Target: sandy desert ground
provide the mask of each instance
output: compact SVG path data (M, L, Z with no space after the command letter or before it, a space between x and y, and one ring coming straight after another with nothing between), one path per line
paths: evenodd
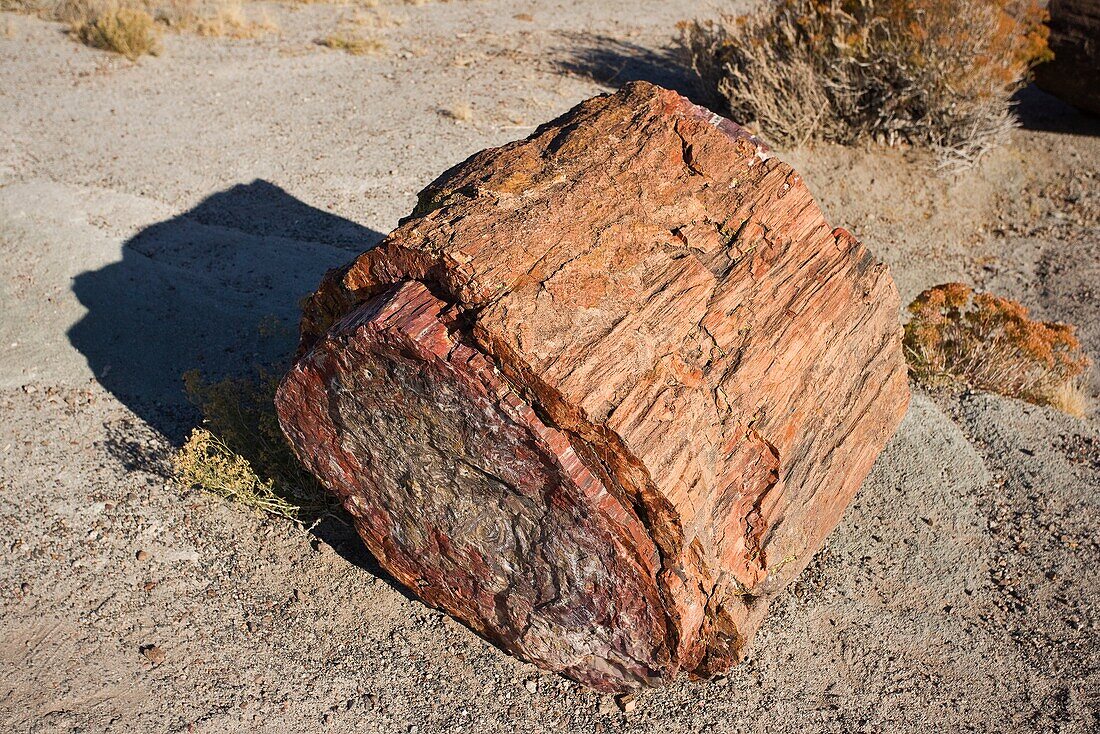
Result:
M639 77L688 91L690 79L663 54L677 20L706 12L706 5L682 0L461 0L407 5L391 0L381 53L357 57L315 45L352 7L326 4L264 6L282 30L247 41L169 34L162 55L135 63L78 45L57 24L5 12L0 19L0 223L0 729L16 732L661 732L1094 732L1100 721L1100 422L985 394L915 395L910 412L823 552L775 605L747 661L717 682L687 682L639 695L632 710L511 658L389 584L344 525L328 520L309 532L173 483L167 459L197 419L182 394L181 372L225 375L292 350L294 336L262 337L257 324L272 317L293 325L297 303L326 270L374 243L412 208L418 188L480 148L516 139L590 95ZM957 279L1019 299L1040 317L1075 322L1092 357L1100 357L1100 124L1032 88L1020 94L1021 130L972 170L942 176L915 152L822 146L780 152L804 173L834 224L849 227L891 266L905 302L927 286Z

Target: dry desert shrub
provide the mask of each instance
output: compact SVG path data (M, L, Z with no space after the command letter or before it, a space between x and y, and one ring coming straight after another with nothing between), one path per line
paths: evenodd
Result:
M377 9L368 8L364 10L360 8L349 14L344 14L340 19L334 32L317 40L317 44L331 49L340 50L353 55L363 55L379 53L385 50L386 44L378 34L384 29L401 25L403 20L391 15L385 8Z
M70 33L81 42L91 47L118 53L133 61L145 54L156 55L160 48L160 33L152 16L143 9L110 3L69 3L66 11L72 15L67 20L70 24Z
M924 291L907 307L912 317L905 327L904 344L911 375L919 382L929 386L957 383L1043 405L1050 405L1075 415L1082 415L1086 410L1085 399L1077 381L1089 365L1071 325L1030 320L1026 309L1019 303L987 293L976 293L964 284L948 283Z
M278 31L278 27L261 7L258 11L246 12L241 3L231 0L146 0L155 3L154 15L158 22L174 30L194 33L207 37L226 37L234 39L247 39Z
M342 17L340 23L343 26L376 31L403 25L405 21L403 17L392 14L385 8L370 6L357 8L353 12Z
M207 429L194 429L188 440L172 460L173 469L178 481L186 486L204 490L251 508L301 522L301 508L275 492L273 480L262 478L245 458L235 452Z
M771 0L763 9L741 16L724 15L718 20L680 23L680 45L708 92L722 98L735 119L755 125L763 135L781 144L799 144L813 138L848 143L869 139L888 144L907 143L935 148L945 163L969 163L1001 141L1014 124L1010 103L1012 94L1024 83L1032 66L1050 57L1043 11L1034 0Z
M158 53L161 30L165 28L177 31L193 32L205 36L222 36L237 39L251 38L279 30L263 9L246 11L242 5L234 0L0 0L0 9L16 11L68 24L72 37L90 46L123 54L132 60L143 54Z
M333 505L319 484L300 464L287 443L279 427L274 405L277 377L262 369L257 369L253 375L208 382L196 370L184 374L185 388L190 398L203 412L203 427L195 430L172 462L179 481L187 486L201 489L260 510L301 522L316 520L332 509Z
M42 16L50 11L57 4L55 0L0 0L0 11Z
M385 49L385 43L379 39L369 36L361 35L343 31L339 31L317 40L317 44L331 49L340 50L353 55L364 55L378 53Z
M202 36L213 37L226 37L236 39L243 39L254 38L266 34L276 32L279 28L265 13L256 18L248 18L239 4L229 4L218 7L208 14L199 16L193 27L195 32Z

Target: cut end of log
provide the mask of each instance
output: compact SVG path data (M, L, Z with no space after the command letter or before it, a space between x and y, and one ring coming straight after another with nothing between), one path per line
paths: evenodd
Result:
M380 564L427 603L449 610L481 634L535 662L604 689L651 682L668 664L664 610L655 581L658 553L629 506L612 497L578 455L566 433L546 425L495 369L491 360L457 330L456 312L416 281L408 281L389 288L343 317L286 378L279 396L283 404L310 405L309 421L295 422L290 430L294 444L310 447L305 462L314 473L329 478Z
M663 683L683 671L704 676L722 672L742 657L771 597L804 567L838 519L906 410L908 391L900 341L897 294L887 271L849 233L828 226L800 177L740 127L660 87L636 82L614 95L593 98L522 141L477 154L427 187L415 212L380 245L327 277L305 306L300 356L280 387L276 403L284 430L304 464L341 500L381 565L422 600L447 611L509 652L605 692Z

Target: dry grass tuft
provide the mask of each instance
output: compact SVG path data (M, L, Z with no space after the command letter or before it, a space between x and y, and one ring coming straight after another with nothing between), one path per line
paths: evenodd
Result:
M177 476L181 482L271 513L302 522L316 520L331 510L335 505L319 484L300 464L287 443L279 427L274 405L277 377L259 369L253 376L246 378L231 378L209 384L196 370L184 374L185 389L192 400L202 410L204 427L195 431L173 461Z
M278 25L269 18L265 10L248 14L239 2L226 2L222 0L159 0L155 13L158 22L177 31L192 32L205 37L225 37L235 39L249 39L278 31Z
M1033 321L1022 304L986 293L978 294L964 284L950 283L926 290L908 306L912 318L905 327L904 346L911 374L918 382L932 387L957 383L1042 405L1049 405L1075 415L1082 415L1087 409L1087 402L1077 380L1090 365L1082 352L1073 326L1059 323Z
M177 479L186 486L204 490L251 508L298 522L302 522L302 509L275 492L273 480L261 477L244 457L237 453L208 430L194 429L189 439L173 458L172 465Z
M259 12L246 12L241 4L232 0L0 0L2 8L68 24L73 37L90 46L118 52L134 60L143 53L158 53L160 31L165 28L175 31L193 32L203 36L218 36L240 39L254 38L264 34L278 31L278 27L261 8Z
M160 34L152 16L143 9L109 4L101 6L86 5L84 11L72 10L80 13L71 23L71 34L81 42L91 47L118 53L133 61L145 54L156 55L160 49Z
M54 6L57 4L56 0L0 0L0 11L42 16L44 17L53 10Z
M761 134L776 142L793 146L814 138L843 143L871 140L891 145L902 142L933 147L947 164L967 164L1001 141L1014 124L1010 97L1025 81L1033 64L1050 58L1044 12L1034 0L772 0L763 8L747 15L681 23L680 45L708 91L725 100L734 119L755 125Z
M1058 386L1051 392L1049 404L1053 407L1075 417L1083 418L1092 412L1091 401L1079 379L1073 379Z
M350 15L344 16L341 20L341 25L376 31L400 26L404 24L404 19L394 15L384 8L373 9L369 8L365 10L359 8Z
M341 17L335 31L329 35L317 40L318 45L356 55L363 55L379 53L385 50L387 44L376 34L381 30L402 24L402 20L391 15L383 8L375 10L371 9L365 10L359 9L350 14L346 14Z
M353 55L365 55L379 53L385 49L385 43L377 38L339 31L316 41L318 44L331 49L340 50Z
M218 7L207 15L200 15L194 19L192 27L197 34L206 37L226 37L239 40L244 39L255 38L278 30L278 26L265 15L256 20L249 19L245 14L240 5L230 4Z
M440 109L440 114L456 122L462 122L467 123L472 121L475 116L472 106L467 102L461 101L444 108Z

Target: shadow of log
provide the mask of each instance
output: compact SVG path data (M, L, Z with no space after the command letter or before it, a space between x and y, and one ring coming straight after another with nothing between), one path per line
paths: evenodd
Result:
M98 382L149 426L141 429L132 422L109 433L106 448L128 468L145 470L166 477L171 474L168 456L148 449L141 433L153 429L178 446L202 416L184 392L182 373L198 369L207 380L253 375L258 367L280 374L296 347L300 299L314 289L326 270L343 264L383 239L381 233L303 203L269 181L258 180L213 194L183 214L145 228L123 244L121 259L97 270L82 273L73 280L73 292L88 312L67 334L71 344L85 356ZM345 513L337 507L301 518L316 538L332 546L341 556L378 577L389 580L360 541ZM247 457L248 447L234 445L233 437L223 437L231 450ZM314 483L306 492L321 492ZM266 467L256 466L262 476Z
M1035 84L1030 84L1016 93L1013 98L1014 110L1021 127L1025 129L1060 134L1096 137L1100 135L1100 118L1081 111L1060 99L1046 92Z
M561 71L590 79L602 85L615 88L632 81L646 81L677 91L698 104L707 104L713 101L679 51L672 43L664 47L652 48L607 36L582 33L565 33L561 35L569 45L561 50L562 57L554 63Z
M259 365L275 365L295 349L299 300L315 287L326 270L344 263L382 239L381 233L307 205L271 183L259 180L213 194L190 211L142 230L122 245L122 259L97 270L83 273L74 279L72 290L88 313L67 332L71 344L85 356L97 380L138 416L177 443L196 422L196 413L184 394L181 374L196 368L209 378L245 374ZM281 325L275 329L260 329L263 323Z

